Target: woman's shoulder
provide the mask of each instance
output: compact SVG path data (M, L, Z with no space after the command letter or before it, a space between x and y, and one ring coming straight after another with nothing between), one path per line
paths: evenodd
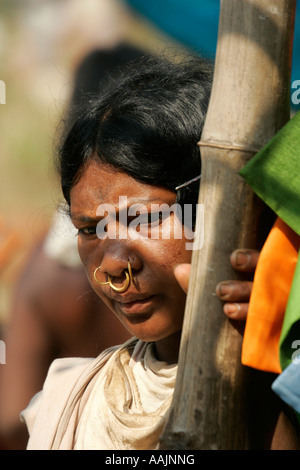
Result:
M29 403L26 409L21 412L20 418L27 426L30 436L38 417L42 417L43 422L47 421L50 427L55 427L56 422L62 414L64 409L72 396L85 389L90 380L96 375L117 351L132 344L135 344L136 340L132 339L121 345L114 346L109 348L104 351L96 358L69 357L56 359L50 365L42 390L33 397ZM50 426L52 421L55 426Z
M46 381L48 381L50 377L56 377L58 378L62 376L71 375L76 375L88 365L96 358L76 357L67 357L63 358L55 359L51 364L48 371Z
M65 358L55 359L50 366L42 390L33 396L28 405L20 414L20 418L22 422L26 423L29 433L30 434L41 405L45 398L45 396L52 396L57 398L58 394L66 393L68 389L72 388L73 385L76 380L84 370L93 360L92 358L77 358Z
M56 380L61 380L66 381L67 379L76 378L89 369L94 369L99 367L103 364L107 362L112 355L119 350L125 348L133 348L139 341L135 338L131 338L124 343L124 344L112 346L101 352L96 358L76 357L70 357L55 359L50 365L44 387L51 381Z

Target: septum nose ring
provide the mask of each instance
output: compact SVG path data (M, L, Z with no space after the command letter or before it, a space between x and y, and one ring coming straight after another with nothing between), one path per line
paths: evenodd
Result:
M130 261L128 261L128 268L124 270L125 276L125 280L123 284L119 287L115 286L112 281L113 275L112 277L109 273L107 276L108 276L108 281L104 282L99 281L96 276L97 272L101 267L101 266L97 267L94 272L94 279L97 283L101 285L105 285L109 284L109 285L114 291L119 292L123 292L129 287L130 283L133 279L131 265L130 266Z

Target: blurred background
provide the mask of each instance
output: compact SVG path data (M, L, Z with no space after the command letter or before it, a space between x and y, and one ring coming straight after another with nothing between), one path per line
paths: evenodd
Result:
M181 54L192 53L214 58L217 40L219 8L220 0L13 0L0 0L0 79L5 85L5 105L0 95L0 309L0 340L6 329L13 293L20 274L26 265L31 252L44 238L51 226L56 209L61 197L59 186L53 165L53 156L59 137L58 125L65 114L74 93L74 79L84 60L96 51L104 51L106 55L118 50L118 60L144 53L156 54L160 52ZM298 0L294 46L294 58L292 72L292 84L298 79L300 88L300 8ZM294 111L300 108L299 104L291 103Z

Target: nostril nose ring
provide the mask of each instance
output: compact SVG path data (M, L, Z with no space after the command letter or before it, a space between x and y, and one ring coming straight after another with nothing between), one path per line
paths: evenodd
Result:
M108 274L108 281L104 282L99 281L96 276L97 272L101 267L101 266L97 267L94 272L94 278L97 283L101 285L105 285L109 284L112 289L117 292L124 292L129 287L130 283L133 279L132 270L131 265L129 260L128 262L128 268L124 270L125 276L125 280L123 284L119 287L115 286L112 281L112 276Z
M100 270L101 266L97 267L94 271L93 276L94 274L94 279L96 282L97 283L101 285L106 285L110 283L108 281L104 282L99 281L96 276L97 271Z

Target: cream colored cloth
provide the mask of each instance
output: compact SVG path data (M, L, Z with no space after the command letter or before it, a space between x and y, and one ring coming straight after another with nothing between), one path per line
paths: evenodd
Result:
M157 449L159 437L166 423L175 385L177 365L169 365L156 359L154 355L153 344L131 339L122 346L107 350L94 360L84 359L64 359L56 360L51 367L42 392L35 397L22 415L28 427L30 434L27 450L70 449L82 450L89 449L118 450Z
M43 245L43 250L48 257L57 261L71 268L76 268L82 266L82 263L79 256L77 245L77 230L72 223L71 220L66 211L62 208L61 210L57 210L53 218L52 224Z

